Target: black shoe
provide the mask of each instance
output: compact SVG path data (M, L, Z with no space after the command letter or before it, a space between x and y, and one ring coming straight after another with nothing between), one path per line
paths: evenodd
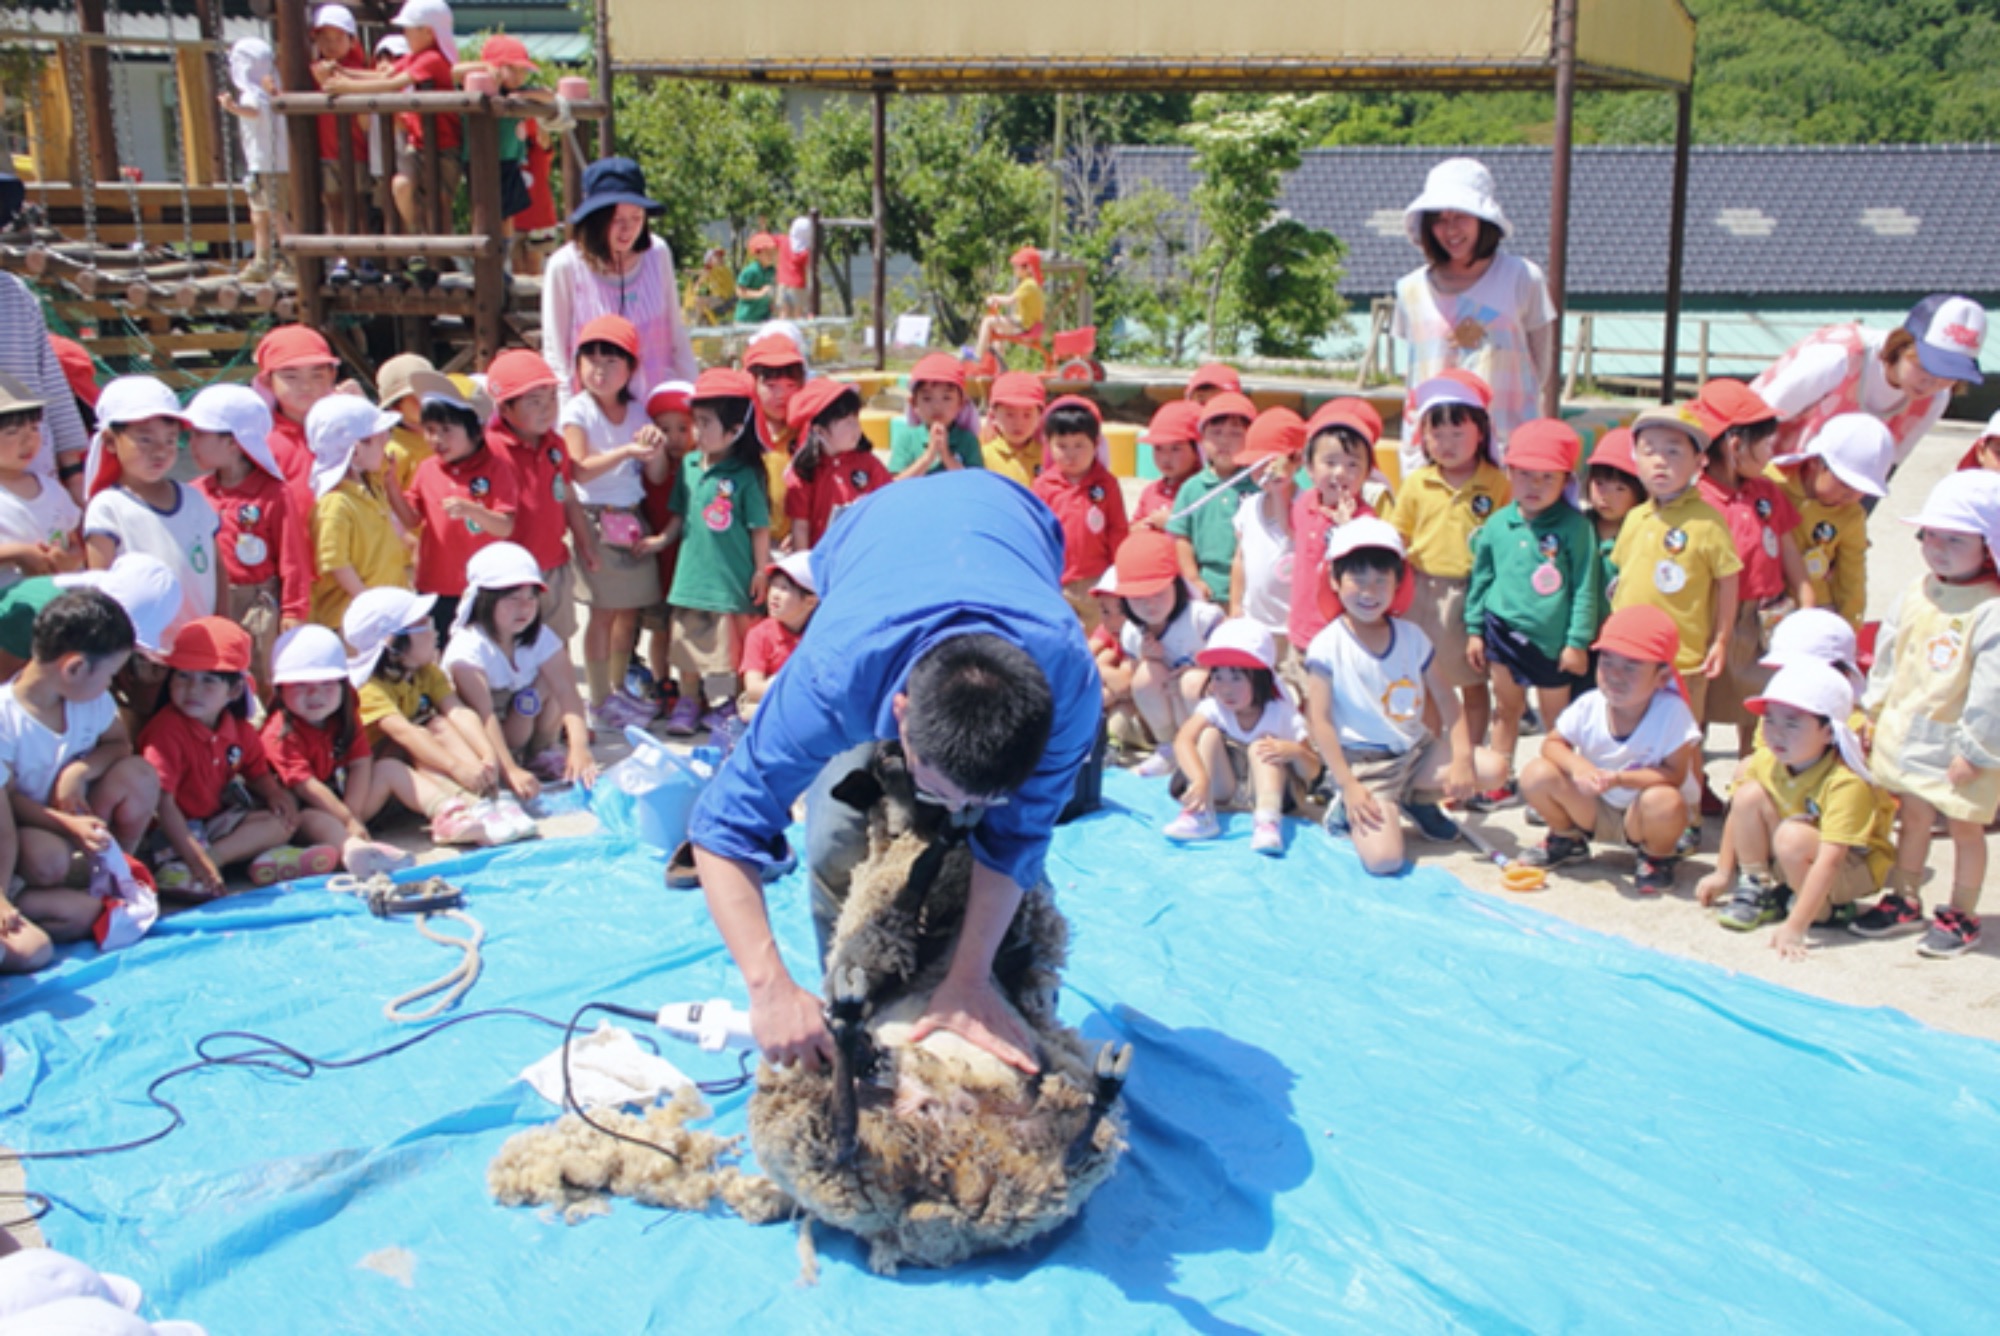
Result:
M356 281L363 285L376 285L382 283L383 275L381 268L372 259L363 259L354 269Z
M1460 829L1457 823L1447 816L1436 803L1412 804L1405 809L1412 821L1426 838L1434 841L1446 843L1460 839Z
M1638 858L1635 885L1641 895L1657 895L1672 889L1680 861L1678 857L1654 858L1642 852Z
M1581 834L1568 835L1552 833L1539 845L1522 854L1519 861L1527 867L1550 869L1589 859L1591 855L1591 848L1587 837Z
M1921 903L1916 896L1907 896L1894 892L1886 892L1874 905L1863 911L1846 927L1850 933L1866 938L1878 938L1890 936L1908 927L1922 925L1924 918Z
M351 286L355 280L354 272L345 259L338 259L328 270L325 276L326 285L337 287Z
M1980 922L1977 916L1961 912L1948 906L1937 909L1931 926L1917 947L1918 954L1928 958L1939 959L1952 958L1966 953L1979 942L1980 934Z
M1748 931L1767 923L1776 922L1784 917L1790 897L1788 889L1745 874L1740 878L1730 899L1717 916L1721 925L1736 931Z

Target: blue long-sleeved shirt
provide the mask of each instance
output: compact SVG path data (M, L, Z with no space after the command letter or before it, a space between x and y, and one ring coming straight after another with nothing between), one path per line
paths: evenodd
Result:
M1049 836L1101 725L1101 692L1096 668L1077 618L1060 593L1063 535L1049 509L1019 484L988 471L962 470L905 481L871 495L846 512L811 556L820 604L792 656L774 680L745 737L698 800L690 822L690 840L713 853L757 864L768 861L768 840L788 825L790 806L831 759L857 744L899 736L891 704L918 658L951 636L989 632L1026 650L1046 676L1055 701L1051 736L1039 767L1008 803L988 810L971 836L974 857L1029 889L1040 882Z

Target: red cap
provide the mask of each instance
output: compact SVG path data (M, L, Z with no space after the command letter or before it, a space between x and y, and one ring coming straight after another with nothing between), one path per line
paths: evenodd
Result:
M757 338L746 347L742 365L744 370L769 369L795 366L803 368L804 360L797 344L786 334L772 331Z
M1671 618L1663 609L1650 604L1632 604L1611 614L1602 625L1592 649L1612 652L1637 661L1673 666L1679 654L1680 636ZM1676 671L1674 678L1675 685L1686 700L1686 690Z
M1145 442L1152 445L1175 443L1196 444L1199 438L1198 423L1201 411L1199 406L1183 398L1164 404L1155 413L1144 435Z
M963 391L966 385L966 370L964 364L955 356L945 353L932 353L919 360L910 373L910 383L912 388L921 383L943 383L952 385Z
M1142 528L1133 531L1118 547L1114 562L1116 581L1113 591L1119 597L1144 597L1170 589L1180 575L1175 539L1161 530Z
M1349 397L1330 401L1322 405L1305 424L1307 440L1332 427L1345 427L1359 434L1372 446L1380 442L1384 425L1378 412L1368 400Z
M487 389L496 404L502 404L538 388L558 385L558 378L540 354L529 349L517 348L500 353L487 369Z
M1577 433L1565 423L1555 419L1539 418L1520 424L1509 437L1506 457L1507 467L1530 471L1543 471L1573 475L1581 452L1581 440Z
M1096 404L1088 399L1077 395L1063 395L1048 405L1043 415L1043 428L1046 433L1048 416L1059 409L1069 408L1082 409L1088 413L1101 433L1102 415Z
M1037 283L1043 282L1042 256L1038 249L1030 246L1017 250L1009 259L1010 266L1025 265L1030 268Z
M754 378L746 371L728 368L710 368L700 372L694 384L694 391L690 398L691 404L709 400L732 398L754 400L756 390Z
M1776 420L1779 415L1766 400L1741 381L1727 378L1712 379L1702 386L1693 406L1712 438L1731 428Z
M778 239L770 233L760 232L750 236L746 244L746 250L753 253L761 249L778 249Z
M80 343L63 336L51 334L49 339L73 396L95 409L99 394L93 359Z
M339 365L324 335L301 323L275 327L259 341L255 351L255 360L261 376L278 370L317 365Z
M691 411L693 388L689 383L681 381L665 382L651 391L646 402L646 413L649 418L675 413L685 415Z
M631 321L616 315L602 315L587 322L577 336L575 346L579 351L588 344L594 342L608 343L626 352L635 364L640 360L640 342L638 332Z
M1629 428L1619 427L1607 431L1598 441L1587 462L1591 467L1604 466L1615 468L1636 478L1638 474L1634 452L1633 434Z
M1240 376L1234 368L1222 363L1210 363L1199 366L1189 379L1186 389L1190 393L1203 389L1213 389L1240 394L1242 389Z
M490 64L528 67L532 68L533 64L524 43L515 37L502 33L488 38L481 48L477 59Z
M1279 406L1265 411L1254 420L1248 430L1245 446L1237 456L1238 463L1247 466L1272 458L1295 455L1302 449L1306 439L1305 424L1297 413L1287 407Z
M1239 417L1250 423L1258 417L1258 411L1252 401L1244 395L1234 392L1224 392L1211 399L1200 408L1199 427L1203 429L1213 421L1225 417Z
M249 670L252 656L252 641L248 632L225 617L211 616L189 621L176 634L166 660L167 667L184 672L210 672L245 673Z
M851 397L858 408L860 401L859 391L853 384L827 377L823 377L807 383L789 402L786 415L788 425L795 432L802 433L825 412L843 399Z
M1010 372L998 376L993 382L989 396L990 406L1032 407L1039 412L1046 404L1046 390L1040 377L1028 373Z

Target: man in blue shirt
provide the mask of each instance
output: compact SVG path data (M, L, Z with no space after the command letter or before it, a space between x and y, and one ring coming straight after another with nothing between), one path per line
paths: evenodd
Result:
M817 916L837 907L866 838L864 825L827 796L838 781L865 765L877 741L899 740L921 797L949 809L970 832L974 869L964 924L951 965L913 1036L948 1028L1024 1070L1035 1070L1031 1043L1001 1004L991 977L992 961L1026 891L1041 884L1049 837L1101 726L1101 693L1094 661L1060 587L1064 540L1052 513L1026 489L996 474L968 469L907 481L868 497L847 511L812 553L820 607L760 706L745 737L704 793L691 817L690 838L708 906L748 986L753 1032L766 1059L782 1064L830 1061L832 1049L819 997L793 981L772 936L758 873L787 824L793 801L810 787L805 825Z

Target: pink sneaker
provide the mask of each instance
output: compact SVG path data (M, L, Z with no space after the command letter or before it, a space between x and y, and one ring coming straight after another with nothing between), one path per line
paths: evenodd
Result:
M302 848L287 845L264 852L251 860L248 869L248 876L253 885L262 887L281 882L332 873L340 864L340 852L328 844Z
M486 842L484 824L478 815L476 805L460 798L448 801L433 814L430 825L431 837L434 843L442 845L466 845L477 846Z

